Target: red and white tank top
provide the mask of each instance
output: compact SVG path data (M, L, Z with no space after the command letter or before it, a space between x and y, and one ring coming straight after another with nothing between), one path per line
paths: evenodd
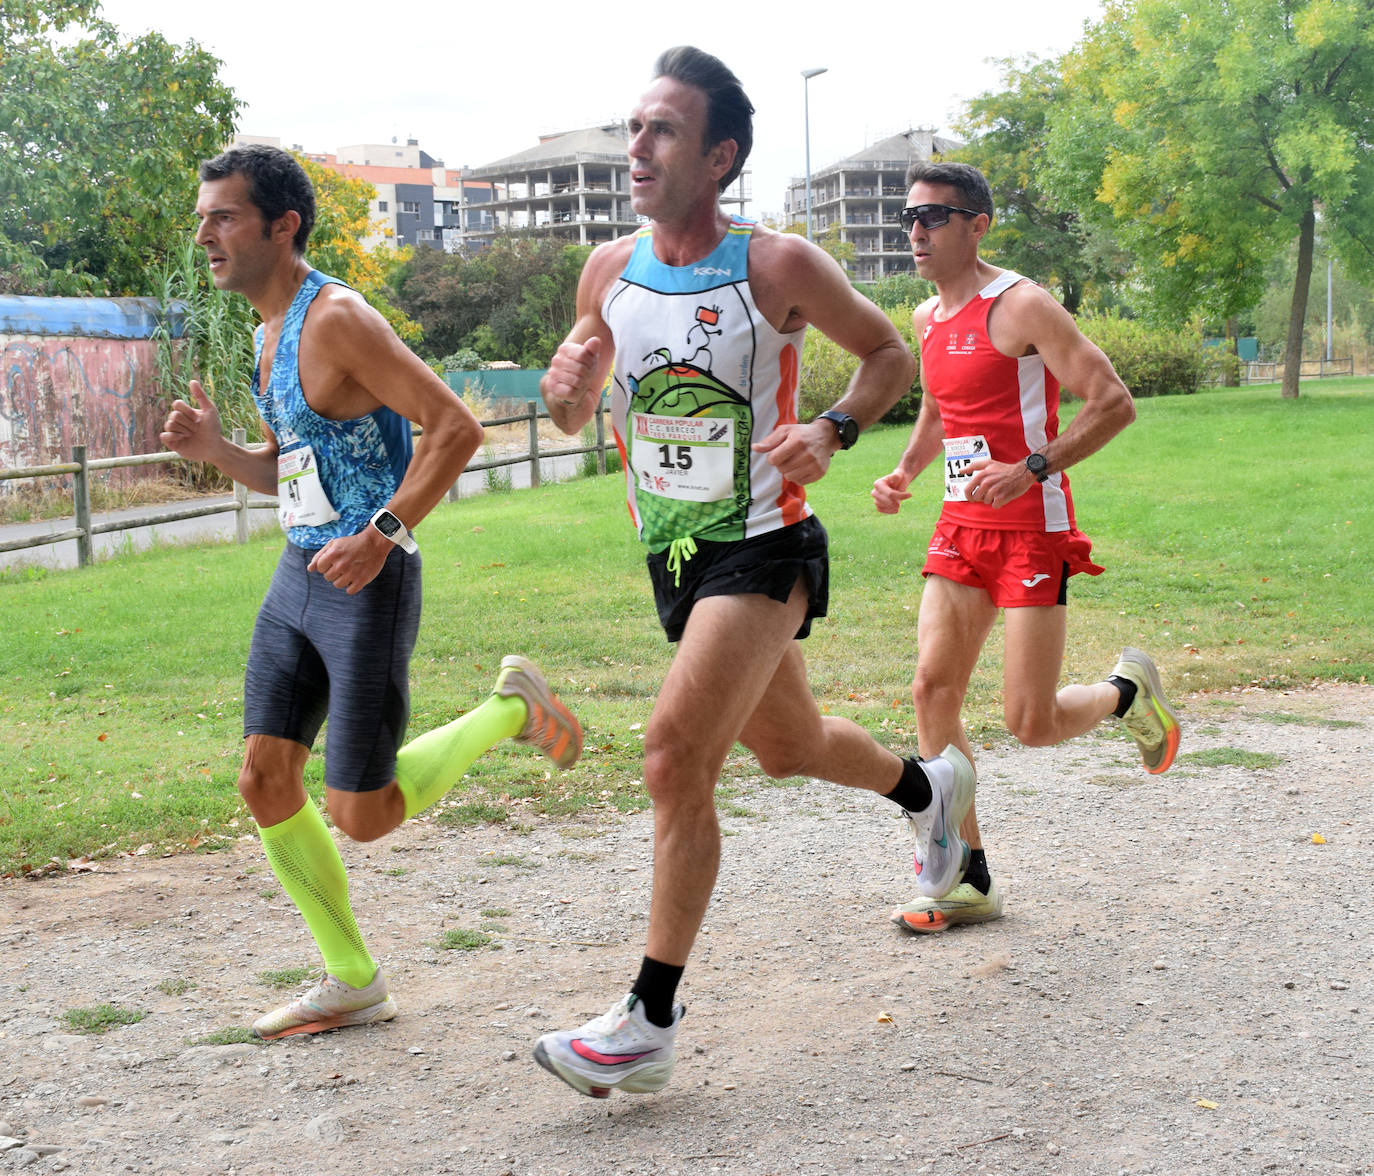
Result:
M960 525L999 530L1063 532L1075 527L1068 477L1058 472L1001 509L964 499L962 483L970 465L984 457L1007 464L1019 463L1058 435L1059 383L1038 354L1015 357L998 352L989 339L987 323L998 296L1025 278L1011 271L1003 271L958 312L944 320L931 314L920 343L923 384L939 406L945 438L945 500L942 517Z

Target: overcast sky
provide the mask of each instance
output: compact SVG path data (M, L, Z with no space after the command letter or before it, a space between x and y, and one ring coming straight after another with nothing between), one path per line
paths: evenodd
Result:
M805 173L804 69L825 67L828 72L809 81L812 171L912 126L948 131L964 100L1000 85L1000 59L1058 55L1080 39L1085 23L1101 15L1101 0L942 2L869 4L856 9L811 3L710 9L715 22L666 5L667 19L644 19L648 6L518 2L390 5L339 0L328 6L278 0L240 0L210 6L179 0L103 0L103 14L127 35L154 29L175 42L197 41L224 62L221 76L245 104L239 130L325 153L346 145L418 138L421 147L450 166L480 166L534 145L541 135L622 119L650 81L651 63L662 49L685 41L717 54L737 73L756 108L751 215L778 212L788 178ZM606 14L625 16L621 24L607 24Z

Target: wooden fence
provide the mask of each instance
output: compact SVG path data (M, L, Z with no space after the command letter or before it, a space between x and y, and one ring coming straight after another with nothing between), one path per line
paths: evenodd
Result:
M111 458L88 459L85 445L72 446L71 461L44 466L0 470L0 482L71 475L73 479L73 526L28 538L0 541L0 553L76 540L80 567L94 563L92 538L96 535L226 512L235 512L235 538L240 544L249 540L249 509L277 506L275 499L250 498L247 485L233 484L233 502L185 504L115 521L93 523L91 515L90 474L112 468L187 462L176 453L168 451ZM528 423L528 447L518 453L469 462L464 474L528 463L531 488L541 485L540 462L552 458L595 453L598 474L606 474L605 402L603 398L594 418L595 440L593 444L549 449L541 448L538 421L549 418L536 401L527 402L526 412L480 422L485 427ZM247 432L241 428L232 430L232 442L244 446ZM459 495L457 482L448 492L449 501L456 501Z
M1354 357L1327 359L1323 358L1303 359L1300 363L1300 379L1306 379L1354 375ZM1261 383L1276 382L1282 378L1283 364L1279 362L1246 361L1241 363L1241 383Z

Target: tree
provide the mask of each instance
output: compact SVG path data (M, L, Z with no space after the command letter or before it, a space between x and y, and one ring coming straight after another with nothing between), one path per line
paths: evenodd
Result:
M1059 62L1028 57L1022 62L1002 60L1004 90L985 93L967 103L957 127L967 144L949 158L976 166L989 181L997 216L983 243L988 257L999 265L1021 272L1054 289L1070 314L1078 314L1088 288L1110 286L1120 271L1108 262L1110 255L1073 207L1051 202L1040 181L1046 166L1046 129L1049 117L1062 98Z
M307 158L297 156L313 185L316 198L316 221L307 248L307 258L312 266L343 281L359 292L384 316L403 341L415 348L422 340L421 326L393 304L390 280L397 269L410 255L384 246L368 251L361 241L374 230L369 205L376 194L374 185L365 180L346 177Z
M394 285L396 303L423 326L426 349L436 358L470 347L488 361L511 360L527 367L544 367L574 322L577 283L590 248L548 238L498 234L492 244L468 256L425 249L417 250L397 275Z
M197 162L219 151L233 132L239 102L218 77L219 61L193 42L179 47L153 32L134 40L121 40L113 26L99 17L98 0L5 0L0 9L0 283L15 293L145 294L164 258L180 246L194 207Z
M1289 310L1282 395L1296 397L1317 220L1351 273L1361 278L1374 268L1374 11L1368 0L1118 0L1063 63L1064 101L1050 114L1051 189L1080 208L1099 207L1136 260L1137 275L1156 313L1182 317L1194 312L1225 319L1254 305L1262 292L1265 259L1297 240L1297 264Z

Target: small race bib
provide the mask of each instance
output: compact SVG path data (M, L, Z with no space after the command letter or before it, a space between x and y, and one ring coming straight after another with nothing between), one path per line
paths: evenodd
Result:
M973 465L987 460L991 457L986 440L982 435L944 439L945 463L945 487L944 500L948 502L966 502L966 484Z
M283 529L302 526L316 526L331 522L340 517L330 501L320 479L313 449L308 445L302 445L287 452L280 453L278 459L278 518Z
M639 489L649 493L672 499L695 502L716 502L732 497L736 421L729 417L682 418L638 413L633 414L632 459Z

